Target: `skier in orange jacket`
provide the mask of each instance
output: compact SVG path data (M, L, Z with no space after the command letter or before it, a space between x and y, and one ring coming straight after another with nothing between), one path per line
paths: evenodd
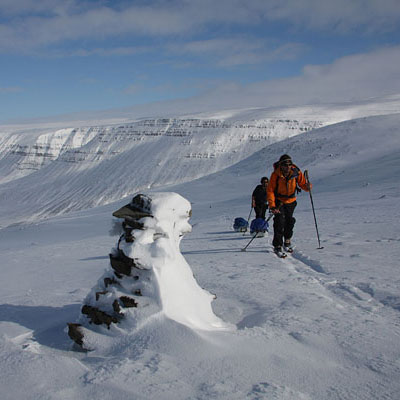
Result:
M300 169L293 163L289 155L285 154L280 157L279 161L274 164L274 170L271 175L267 189L267 198L270 210L274 215L274 235L273 242L274 250L278 255L282 255L283 251L282 246L284 246L284 251L293 252L293 248L291 244L291 239L293 235L293 228L296 221L293 216L294 210L297 204L296 197L298 187L308 192L312 187L311 183L308 183Z

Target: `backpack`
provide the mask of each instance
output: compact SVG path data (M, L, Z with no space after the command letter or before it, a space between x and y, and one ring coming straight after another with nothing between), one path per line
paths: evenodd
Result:
M263 233L268 232L269 225L267 221L262 218L255 218L257 219L253 219L250 226L250 233L252 234L257 232L258 233Z
M244 218L238 217L239 218L235 218L233 227L235 231L240 232L246 232L248 227L248 223Z

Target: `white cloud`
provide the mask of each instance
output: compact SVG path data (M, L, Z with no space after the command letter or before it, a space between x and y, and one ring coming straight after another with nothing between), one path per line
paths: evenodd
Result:
M186 18L184 13L176 12L172 9L160 7L131 7L120 10L116 10L109 7L99 6L99 7L70 12L64 9L61 13L47 15L40 12L28 16L24 15L0 24L0 50L7 51L15 49L22 51L29 51L34 47L47 46L71 40L86 39L102 40L123 35L138 35L153 36L177 34L191 30L193 23Z
M267 47L256 49L253 51L246 50L235 52L228 54L217 63L221 66L228 66L246 64L255 64L263 62L269 62L279 60L290 60L296 58L307 49L307 46L300 43L288 43L274 47Z
M400 93L400 45L367 53L344 57L337 60L333 63L328 65L307 65L300 76L289 78L258 82L246 86L235 83L224 83L190 101L200 104L207 103L211 108L223 105L227 107L256 107L286 105L300 105L316 103L328 103L358 100L373 97Z
M303 73L296 77L258 82L248 85L243 85L232 82L207 82L202 86L206 88L202 94L181 100L175 100L139 105L128 110L130 116L157 115L169 115L237 108L261 107L298 106L362 101L369 98L396 95L400 94L400 45L367 53L340 58L330 65L310 65L304 68ZM110 110L110 115L117 115L119 110Z
M206 40L192 41L185 43L177 44L175 43L168 46L169 51L185 55L189 54L208 60L211 58L221 67L240 65L246 65L277 60L286 60L295 58L306 50L307 46L299 43L289 43L281 45L272 44L272 41L253 37L232 37L230 38L219 38Z
M0 0L0 51L28 51L35 47L48 46L70 40L91 39L97 40L120 36L134 37L138 35L153 37L176 35L192 35L205 30L210 26L218 26L222 24L229 26L253 26L275 22L284 22L303 30L314 29L324 31L346 32L356 29L366 32L378 32L398 29L400 25L400 9L398 0L334 0L196 0L158 0L143 2L118 2L63 0Z
M288 22L307 29L314 29L326 31L333 30L337 32L345 32L357 29L367 32L389 31L399 27L400 19L400 9L398 0L383 0L379 1L373 0L337 0L333 1L327 0L275 0L267 1L264 5L260 5L260 9L265 13L264 15L267 20L280 20Z
M75 10L82 8L83 1L81 2L81 6L79 7L77 2L73 0L39 0L41 1L33 0L0 0L0 16L4 18L18 17L35 14L36 15L40 14L50 16L60 14L71 13Z

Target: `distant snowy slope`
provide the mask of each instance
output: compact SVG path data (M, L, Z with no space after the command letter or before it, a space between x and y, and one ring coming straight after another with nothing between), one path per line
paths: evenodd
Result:
M57 120L40 120L11 125L0 125L0 183L7 182L27 175L54 161L66 159L70 162L82 162L86 160L101 162L106 155L115 154L132 147L132 141L147 141L150 137L171 136L187 138L182 142L188 155L197 158L218 158L224 150L228 152L237 145L237 140L232 142L232 136L240 139L240 148L251 142L250 150L259 149L274 141L321 126L363 117L396 113L400 108L400 95L380 98L373 98L353 103L322 104L292 107L280 107L222 110L183 115L178 109L175 113L168 109L145 118L142 116L151 113L151 108L142 113L140 118L133 112L120 113L116 110L96 114L96 119L78 119L72 115L61 117ZM92 140L97 144L96 148L80 149ZM116 141L121 142L118 149L110 150L111 145L116 146ZM241 157L235 157L228 164L236 163Z
M354 190L368 186L373 183L388 184L389 193L400 196L400 184L393 185L393 176L400 176L400 114L363 118L344 122L328 126L275 143L257 152L248 158L225 170L186 185L172 188L187 197L191 193L196 193L194 201L204 202L211 201L207 192L207 187L218 187L221 194L219 200L230 199L239 193L243 197L250 198L250 194L263 175L269 176L273 170L272 164L284 153L288 153L302 170L308 169L310 173L310 179L316 183L315 191L334 191L350 187ZM235 184L232 188L232 180Z
M142 190L183 183L215 173L235 164L264 148L263 153L245 161L253 166L251 170L266 174L281 151L299 154L300 165L318 166L318 176L324 171L339 167L343 161L342 156L357 146L375 157L382 143L381 132L386 131L388 122L382 122L383 126L373 122L345 122L341 125L329 126L321 130L315 129L353 115L388 112L399 99L395 98L387 103L367 102L363 104L331 107L313 106L285 109L260 109L223 111L183 118L166 118L144 119L116 125L92 126L52 130L48 127L44 129L32 128L0 132L0 200L3 212L0 217L0 226L29 221L75 210L85 209L112 202ZM396 117L382 117L370 121L395 121ZM297 138L271 146L275 143L305 132ZM325 154L308 151L318 147L324 148ZM394 122L387 134L396 131L398 123ZM364 139L359 138L363 130L368 131ZM349 135L353 136L353 130L356 142L349 142ZM329 140L337 134L337 139Z
M400 114L371 117L352 120L322 128L304 135L300 135L295 138L291 138L263 149L260 153L254 155L247 161L257 163L263 159L274 162L277 154L284 152L292 155L293 159L301 165L313 171L314 178L326 178L349 171L348 167L351 166L351 173L359 181L361 176L367 178L366 171L362 168L357 168L360 163L368 163L374 168L378 174L386 173L386 169L375 163L379 162L385 162L397 156L400 150Z
M0 225L106 204L146 188L189 181L223 169L247 157L267 145L322 125L320 121L288 119L265 119L229 120L210 118L184 119L148 119L125 124L60 130L53 133L22 132L18 134L3 135L2 157L0 161L3 183L0 187L0 199L7 210Z
M249 154L253 151L275 141L322 126L322 122L313 120L279 119L267 119L258 117L258 119L231 120L211 118L165 119L149 119L111 126L94 126L56 130L52 132L32 130L25 130L9 134L3 133L0 137L0 169L11 171L7 174L3 173L1 183L28 175L54 162L64 162L83 165L87 169L87 163L92 166L121 153L147 145L155 155L161 146L163 151L170 148L180 157L200 159L213 159L220 161L228 152ZM244 156L232 157L236 161ZM166 158L161 154L159 158Z
M0 183L11 181L30 174L57 159L61 154L81 147L87 144L96 134L96 129L76 129L70 128L54 130L41 128L40 130L30 129L14 132L4 131L0 131Z

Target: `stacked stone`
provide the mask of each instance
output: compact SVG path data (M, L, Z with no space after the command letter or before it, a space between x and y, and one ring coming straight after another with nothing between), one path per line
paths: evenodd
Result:
M68 324L68 334L72 340L86 350L112 351L119 337L125 343L125 336L139 333L142 327L152 327L157 330L163 327L179 324L193 330L226 330L231 328L214 314L211 305L215 296L199 286L179 247L183 235L191 231L189 220L191 213L191 203L176 193L155 193L150 196L142 194L135 196L129 204L114 212L113 216L118 219L122 234L110 255L110 266L85 299L78 322Z
M130 203L114 212L113 216L119 219L123 233L120 237L117 245L109 255L111 267L99 281L97 285L86 298L83 305L79 323L68 323L68 334L73 341L85 349L90 350L90 346L84 338L91 335L90 330L97 326L96 332L105 334L104 329L110 330L113 324L119 324L124 320L130 309L136 309L143 304L149 305L154 293L150 283L152 279L152 271L144 266L136 259L128 257L121 248L122 244L126 245L132 244L135 240L135 233L146 229L143 222L143 218L154 218L151 214L151 198L142 194L137 194ZM143 292L147 293L143 301Z

